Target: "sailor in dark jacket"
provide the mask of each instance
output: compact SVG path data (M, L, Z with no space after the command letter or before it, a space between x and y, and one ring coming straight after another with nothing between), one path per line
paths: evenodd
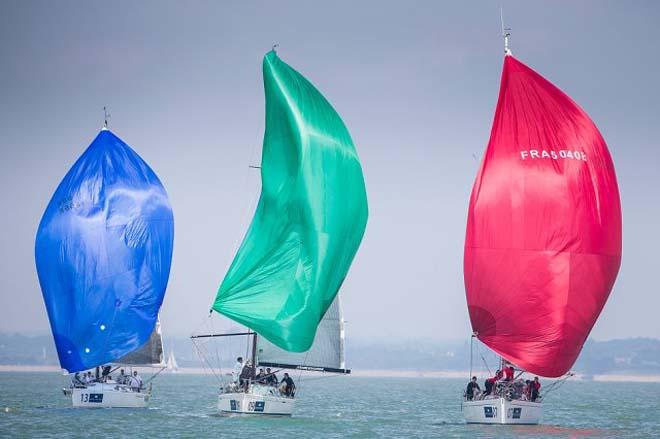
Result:
M481 390L477 382L477 380L476 376L473 376L470 382L468 383L466 391L466 396L467 400L473 400L475 393L480 392Z

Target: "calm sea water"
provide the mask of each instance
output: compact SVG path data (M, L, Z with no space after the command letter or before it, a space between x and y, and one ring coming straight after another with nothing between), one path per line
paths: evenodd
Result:
M569 382L547 398L544 408L544 424L539 426L481 426L464 424L460 408L460 399L464 384L462 380L444 379L335 377L319 379L303 379L297 400L296 412L293 418L265 417L223 417L216 415L217 380L210 376L182 375L161 375L155 382L151 408L144 410L122 409L73 409L59 389L66 384L66 378L54 373L0 373L0 437L20 438L27 437L182 437L199 439L208 437L257 438L372 437L505 438L639 438L660 437L660 384L577 382Z

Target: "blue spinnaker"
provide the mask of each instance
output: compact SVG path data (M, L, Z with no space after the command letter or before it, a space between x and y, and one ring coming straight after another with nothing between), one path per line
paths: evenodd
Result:
M172 211L166 192L156 174L129 146L108 130L103 129L66 175L50 201L38 228L35 249L37 271L61 366L71 373L111 362L138 348L147 342L154 328L167 285L172 257L174 228Z

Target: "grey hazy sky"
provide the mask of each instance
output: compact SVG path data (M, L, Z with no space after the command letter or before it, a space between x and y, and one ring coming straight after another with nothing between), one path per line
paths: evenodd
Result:
M502 60L498 2L222 2L65 2L4 1L0 2L0 238L0 330L46 332L48 324L35 271L33 252L36 227L57 184L101 128L103 105L111 107L111 129L137 151L159 175L170 195L175 217L175 245L172 271L162 315L165 332L188 335L203 322L218 286L249 223L259 191L259 174L247 166L258 163L264 126L261 60L273 43L280 43L279 55L309 78L333 104L350 130L362 160L369 197L370 216L365 237L342 291L349 335L358 338L413 337L419 335L439 339L467 338L470 330L463 289L462 258L467 203L478 163L488 138L499 86ZM592 335L600 339L634 336L660 337L660 298L658 282L660 237L660 110L660 2L517 2L503 1L506 21L513 30L513 54L570 94L593 118L610 146L615 162L623 202L624 250L622 267L613 293Z

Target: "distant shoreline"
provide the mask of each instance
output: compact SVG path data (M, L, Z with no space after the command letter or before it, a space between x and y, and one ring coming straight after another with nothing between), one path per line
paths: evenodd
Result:
M350 376L376 378L406 378L467 379L468 371L419 371L411 370L361 369L359 370L353 370ZM577 374L571 379L579 381L616 382L637 382L660 383L660 375L648 374L601 374L591 375ZM52 365L0 365L0 373L12 372L31 373L59 373L64 375L64 371L59 367ZM199 375L210 374L208 369L200 368L181 368L175 373L182 375ZM168 375L173 374L172 372L167 371L163 372Z

